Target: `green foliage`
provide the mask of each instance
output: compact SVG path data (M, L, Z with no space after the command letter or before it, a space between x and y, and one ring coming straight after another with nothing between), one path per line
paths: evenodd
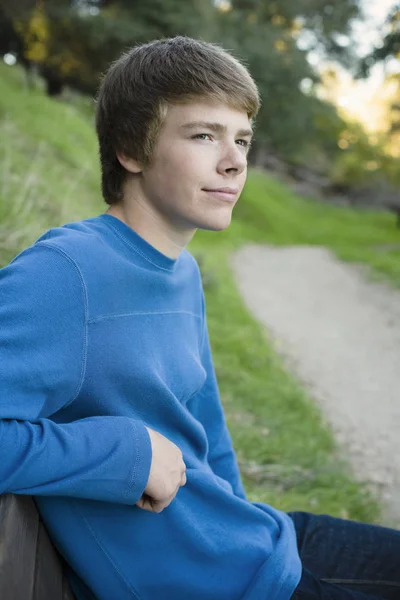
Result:
M215 32L214 25L215 8L210 0L176 0L148 0L144 2L133 3L129 0L108 1L108 6L121 7L142 25L142 38L148 40L163 37L171 37L179 34L199 38L209 38Z
M261 24L268 24L277 25L292 31L300 28L309 32L309 49L317 48L320 52L324 49L330 57L348 63L353 59L350 49L338 43L338 34L349 34L351 20L360 17L360 8L358 0L343 0L336 2L329 0L278 0L274 1L264 0L232 0L232 8L241 14L243 18L251 18Z
M386 150L387 138L385 134L369 136L358 123L349 123L342 129L339 135L339 144L343 144L336 158L328 172L330 177L334 183L346 186L368 186L392 184L394 186L400 186L400 160L388 154Z

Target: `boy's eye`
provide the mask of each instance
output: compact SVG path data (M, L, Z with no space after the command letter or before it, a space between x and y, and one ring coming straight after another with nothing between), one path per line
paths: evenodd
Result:
M251 145L251 142L247 140L241 139L240 139L235 142L237 143L241 146L247 150L249 150ZM212 138L211 134L205 133L200 133L193 136L193 139L212 139Z
M249 152L253 141L240 139L236 142L243 148L244 148L246 156Z
M211 138L211 135L207 133L202 133L198 134L197 133L194 137L193 135L193 139L204 139L206 137Z

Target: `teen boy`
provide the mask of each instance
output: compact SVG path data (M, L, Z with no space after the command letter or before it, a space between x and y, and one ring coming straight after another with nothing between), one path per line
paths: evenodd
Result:
M137 46L113 64L102 82L97 105L97 132L99 137L103 196L109 207L105 214L50 230L0 272L0 417L0 491L33 495L55 543L71 565L71 583L78 599L119 600L287 600L291 598L368 598L318 579L365 579L358 547L345 534L339 547L339 533L347 530L343 522L296 513L289 515L246 498L220 402L210 350L201 277L195 260L185 248L197 229L224 230L228 225L246 179L246 160L259 103L257 87L244 66L219 47L180 37ZM383 556L375 541L391 540L391 549L381 561L383 588L399 585L392 556L400 557L398 533L382 530L374 538L373 559Z

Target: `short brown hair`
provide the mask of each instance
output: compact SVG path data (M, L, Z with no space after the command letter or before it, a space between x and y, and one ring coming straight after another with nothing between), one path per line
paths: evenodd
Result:
M127 173L117 158L117 152L133 158L143 165L148 164L160 129L166 115L169 103L183 103L200 97L217 100L236 109L245 111L251 121L256 115L261 104L256 84L243 64L218 45L181 36L157 40L133 47L112 64L102 80L97 98L96 115L96 128L98 137L102 177L102 191L105 202L111 205L123 199L123 184Z

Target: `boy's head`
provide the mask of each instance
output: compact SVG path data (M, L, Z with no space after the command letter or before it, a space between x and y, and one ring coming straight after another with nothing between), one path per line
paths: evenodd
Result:
M155 41L133 48L111 65L102 82L97 99L96 125L99 142L102 177L102 189L104 200L111 205L123 200L123 186L128 173L116 155L130 157L144 168L150 164L158 137L168 112L168 108L199 102L219 104L245 114L251 123L258 111L260 102L257 87L247 70L242 64L219 46L185 37L177 37Z

